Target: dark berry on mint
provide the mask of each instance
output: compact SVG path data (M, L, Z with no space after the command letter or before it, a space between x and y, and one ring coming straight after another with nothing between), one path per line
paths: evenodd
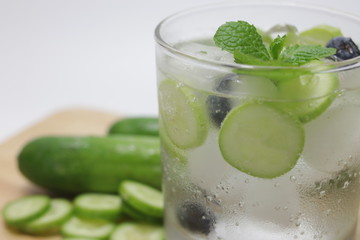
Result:
M231 104L230 102L227 98L214 95L210 95L207 99L206 101L208 113L212 123L217 127L220 127L223 121L227 114L231 109ZM226 93L231 91L231 85L233 80L236 75L234 74L228 74L223 77L219 82L215 89L217 92Z
M199 203L187 201L182 204L177 210L177 217L179 222L182 227L195 233L203 234L208 235L214 227L215 222L215 218L212 212L211 212Z
M332 39L327 43L326 47L331 48L335 48L336 52L335 57L341 60L345 60L353 58L360 56L360 51L357 45L353 42L351 38L347 37L336 37Z

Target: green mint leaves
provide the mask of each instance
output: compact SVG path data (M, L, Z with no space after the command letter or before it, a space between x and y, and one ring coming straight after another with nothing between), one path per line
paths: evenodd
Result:
M213 38L217 46L229 52L234 54L235 62L245 64L271 66L298 66L308 63L313 60L318 60L335 54L336 50L333 48L328 48L312 45L301 45L285 46L287 35L279 36L272 41L268 50L263 41L261 36L257 31L256 27L244 21L232 22L228 22L219 27Z
M316 59L319 59L327 57L332 55L336 53L336 49L332 48L328 48L312 45L293 45L295 46L290 46L283 51L280 57L280 60L284 62L296 65L302 65Z
M261 35L257 33L257 29L252 25L246 22L242 21L236 22L228 22L220 27L217 31L214 37L215 44L219 47L231 53L235 53L237 50L243 54L248 55L263 60L270 60L270 56L263 42Z

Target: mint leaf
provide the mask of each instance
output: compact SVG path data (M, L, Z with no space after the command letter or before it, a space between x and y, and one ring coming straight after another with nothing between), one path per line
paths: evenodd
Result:
M290 46L283 50L279 57L279 60L286 63L290 63L294 65L302 65L309 62L313 60L319 60L326 57L330 56L336 53L336 49L332 48L327 48L319 46L311 45L293 45L295 46Z
M264 65L262 66L270 65L269 61L265 61L261 59L260 59L248 54L245 54L239 50L235 50L234 55L235 62L237 63L251 65Z
M217 31L214 36L214 41L217 46L231 53L237 51L242 53L265 61L270 60L270 55L263 42L261 35L258 33L256 28L252 25L244 21L238 21L236 22L228 22L219 27Z
M271 42L270 47L270 53L273 59L278 59L279 56L284 47L287 37L287 35L281 36L283 37L278 36Z

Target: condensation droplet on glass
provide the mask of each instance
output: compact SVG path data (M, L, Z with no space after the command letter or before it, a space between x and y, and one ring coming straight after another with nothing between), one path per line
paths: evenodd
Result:
M290 180L291 182L295 182L297 180L296 177L297 176L292 176L294 175L290 176Z
M247 177L245 180L245 183L249 183L249 179Z
M306 232L302 231L301 230L300 235L304 235L305 233Z
M326 191L324 190L323 190L319 193L321 199L323 197L326 195Z
M344 189L348 187L350 183L349 181L345 181L343 187L342 188Z
M236 222L235 225L238 226L240 225L239 222Z
M276 183L275 182L274 187L279 187L280 185L280 183Z

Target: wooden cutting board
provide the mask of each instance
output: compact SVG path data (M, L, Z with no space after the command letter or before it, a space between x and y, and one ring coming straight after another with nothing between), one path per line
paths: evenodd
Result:
M17 169L16 159L17 154L27 141L43 135L105 135L111 123L121 118L116 115L98 111L79 109L73 109L64 111L54 114L0 145L0 209L2 209L5 203L9 201L25 195L37 193L44 193L44 191L32 184L23 177ZM60 236L48 237L33 237L12 232L5 228L2 217L0 217L0 240L60 240ZM360 227L358 227L356 240L360 240Z
M44 135L105 135L110 125L120 117L116 115L103 112L79 109L73 109L60 112L53 115L36 124L28 129L0 145L0 209L2 209L5 203L9 201L25 195L44 192L43 190L35 186L25 179L20 173L17 168L16 159L17 154L25 143L31 139ZM8 230L4 225L2 217L0 217L0 240L60 240L61 238L57 236L53 237L32 237L15 233Z

